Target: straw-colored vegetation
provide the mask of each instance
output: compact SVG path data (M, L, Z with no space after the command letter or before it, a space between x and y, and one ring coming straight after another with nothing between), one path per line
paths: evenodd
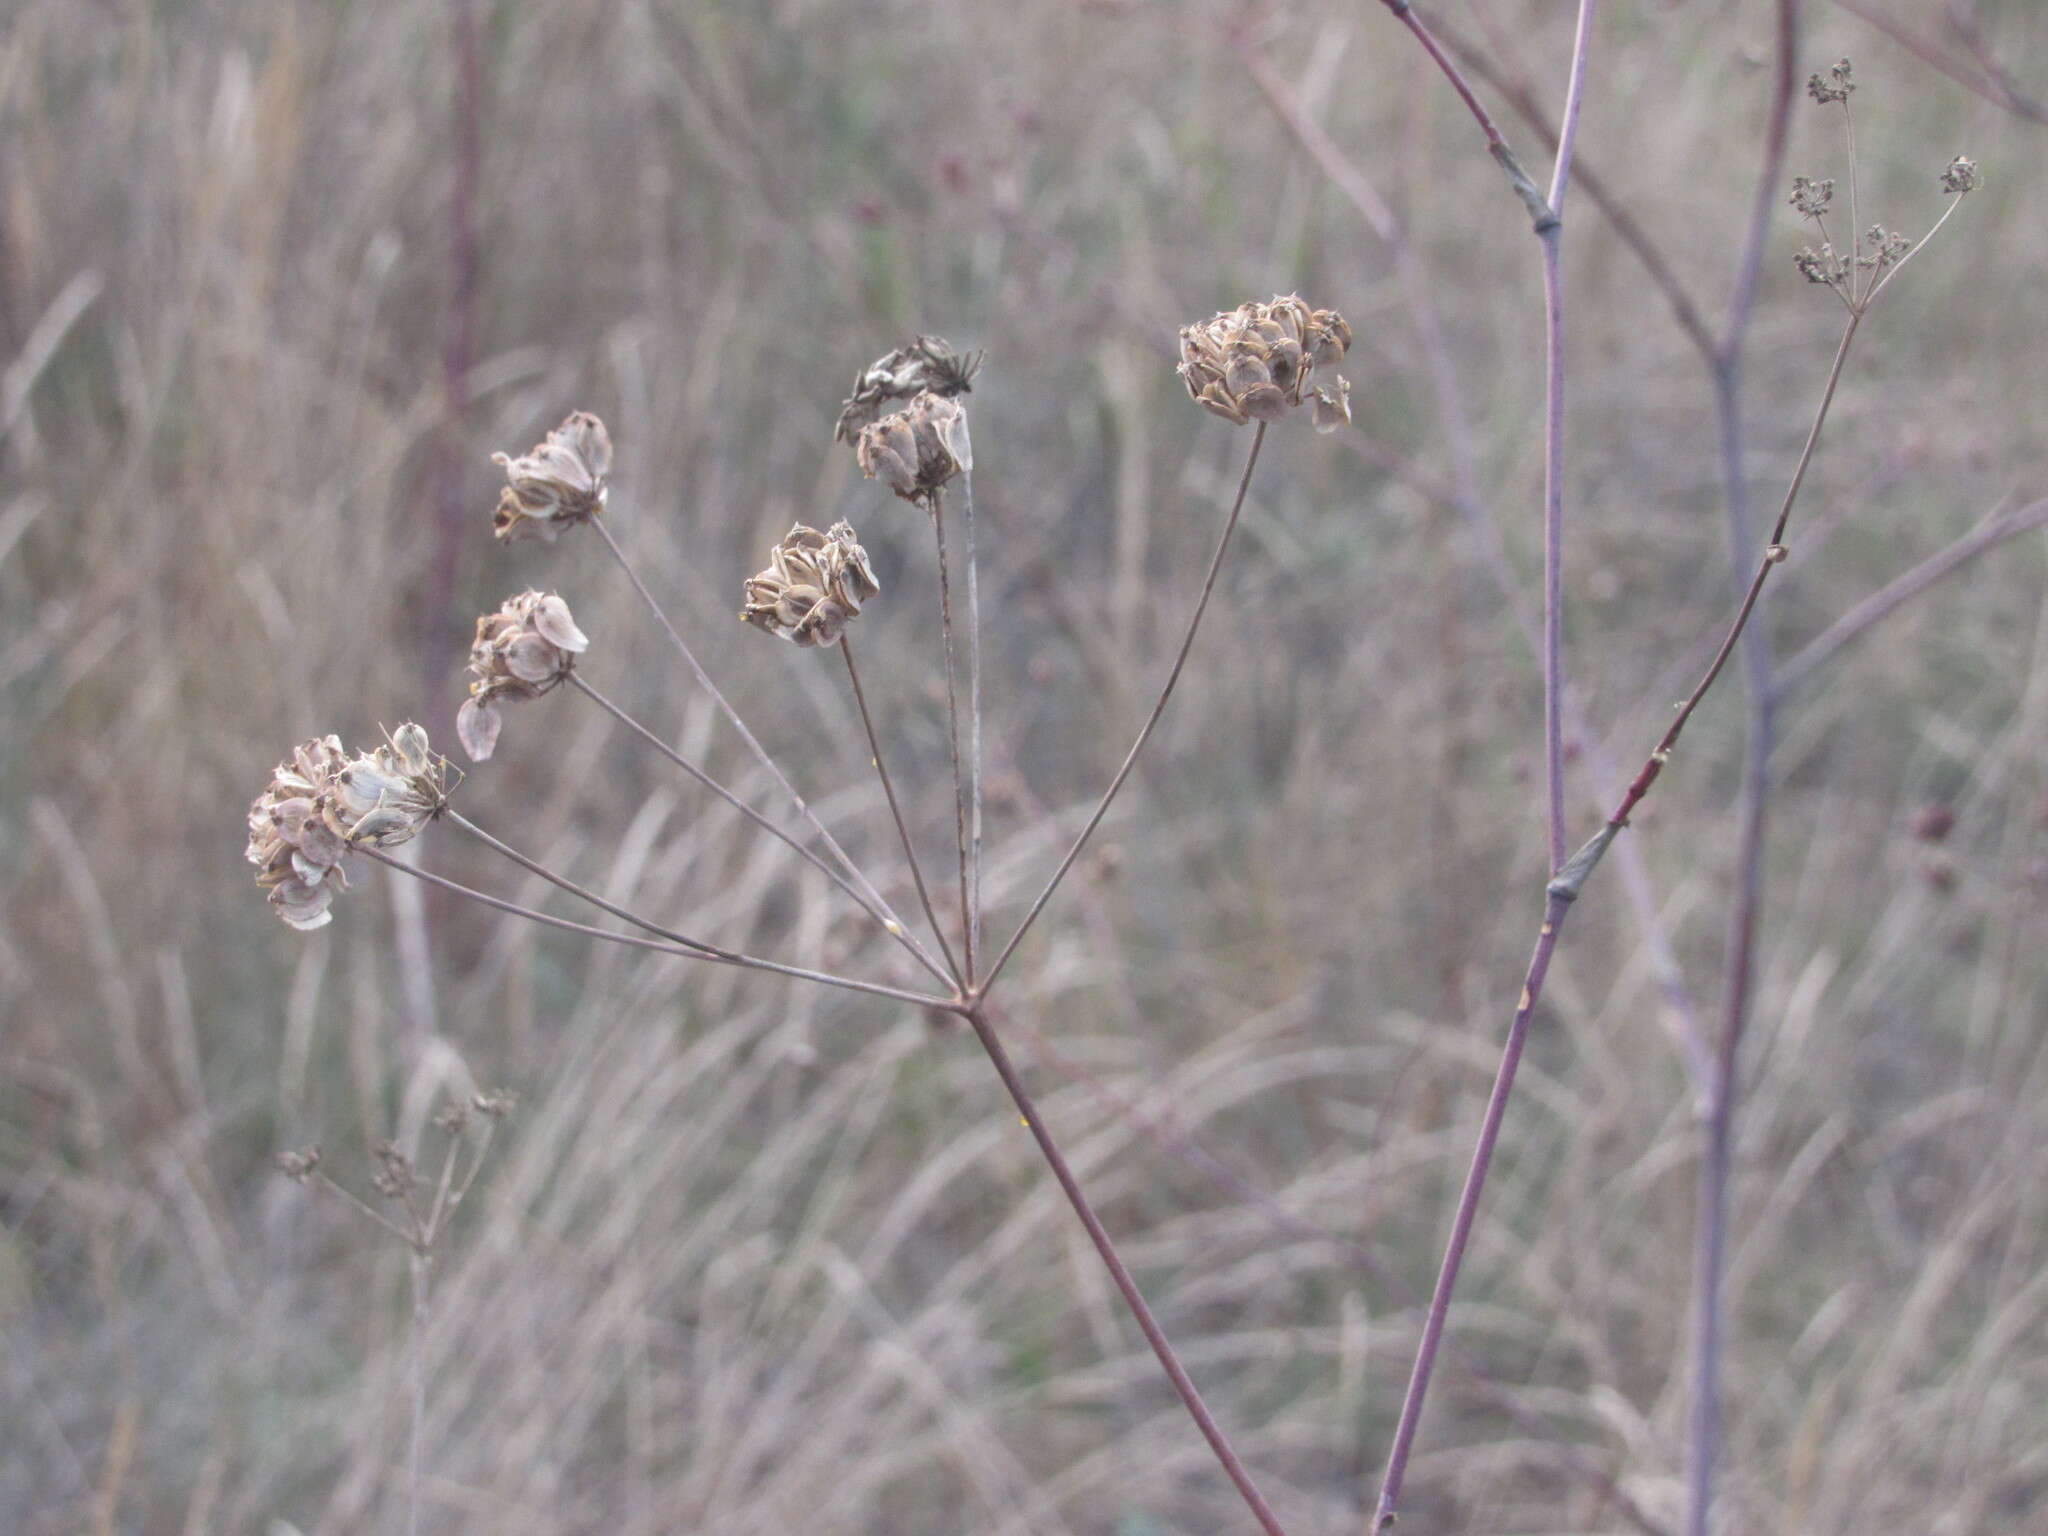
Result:
M455 5L13 0L0 41L0 1523L7 1532L351 1532L405 1528L413 1342L424 1347L421 1529L522 1533L1234 1532L1247 1516L1168 1388L969 1034L896 1001L577 941L373 872L317 934L282 928L239 862L247 798L292 742L420 720L449 749L471 623L516 592L559 591L590 643L574 672L763 808L778 800L593 539L495 544L493 449L520 450L576 406L601 413L616 444L606 521L815 809L904 914L918 907L838 659L738 623L743 583L789 527L854 521L882 591L858 615L861 678L931 873L944 880L954 821L930 519L860 476L833 418L858 367L922 331L987 351L970 399L980 533L991 943L1013 929L1120 761L1171 660L1250 435L1189 404L1173 372L1175 327L1248 298L1298 290L1349 318L1350 429L1274 431L1191 665L1128 790L1007 973L996 1021L1190 1370L1295 1536L1362 1530L1547 875L1537 657L1543 350L1535 248L1469 118L1381 5L1294 5L1235 35L1233 6L484 5L470 411L445 422ZM1799 70L1855 53L1862 209L1911 234L1941 214L1940 170L1967 149L1985 185L1867 322L1759 621L1783 673L1753 1006L1736 1124L1720 1504L1731 1532L2023 1531L2048 1518L2048 632L2041 533L2012 537L1808 666L1800 648L1985 517L2041 497L2042 134L1843 9L1810 5ZM1721 995L1744 715L1731 674L1572 915L1510 1109L1403 1505L1403 1532L1677 1531L1683 1513L1697 1102L1684 1044ZM1709 377L1667 302L1578 185L1566 221L1568 818L1595 827L1723 634L1734 598ZM497 751L458 790L461 811L583 883L715 944L907 987L927 979L834 887L565 686L507 702ZM1603 10L1578 153L1715 326L1746 224L1776 46L1775 6L1741 2ZM1741 385L1758 503L1783 489L1843 319L1792 263L1812 237L1778 195ZM466 1199L434 1234L430 1312L416 1328L409 1248L273 1164L317 1141L321 1173L372 1201L395 1139L433 1184L448 1142L435 1113L500 1085L519 1095ZM1442 17L1553 114L1562 96L1572 7L1511 0ZM422 866L570 916L589 915L462 837L418 840ZM2048 13L1991 1L1955 8L2018 73L2048 54ZM1786 171L1841 177L1837 125L1802 102ZM1971 78L1984 75L1939 10L1874 0ZM1349 162L1317 164L1262 78ZM1485 86L1532 167L1547 146Z

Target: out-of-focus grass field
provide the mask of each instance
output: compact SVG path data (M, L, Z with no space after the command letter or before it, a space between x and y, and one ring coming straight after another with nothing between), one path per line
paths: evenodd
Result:
M783 647L733 621L742 582L790 522L855 521L885 587L858 626L864 667L936 871L950 827L932 548L923 516L860 479L830 425L857 367L921 330L988 350L972 409L989 662L991 928L1004 937L1122 755L1170 658L1247 439L1188 403L1171 371L1176 325L1292 289L1352 320L1353 433L1275 428L1195 661L1128 796L1009 974L1001 1012L1056 1127L1208 1395L1295 1533L1359 1532L1541 897L1539 675L1512 608L1535 605L1542 399L1537 249L1467 116L1379 5L1292 5L1258 30L1266 55L1400 220L1410 271L1295 146L1207 5L486 4L473 406L459 442L467 529L452 577L434 573L454 78L445 5L193 0L10 0L0 56L0 1527L10 1532L354 1532L404 1527L409 1305L404 1251L270 1166L278 1150L318 1141L337 1180L367 1191L374 1142L397 1135L438 1168L437 1095L502 1084L522 1095L434 1275L423 1528L439 1532L1216 1532L1247 1527L970 1040L896 1005L584 945L372 878L312 937L277 924L241 864L244 807L292 742L423 718L446 740L470 618L528 584L560 589L595 642L583 674L767 805L773 801L592 539L495 548L491 449L521 451L572 407L603 414L618 444L609 518L750 719L904 912L914 907L835 656ZM1795 1533L2048 1530L2048 640L2042 535L2030 534L1926 593L1812 676L1781 709L1755 1018L1746 1051L1731 1274L1727 1530ZM1641 885L1610 859L1565 934L1452 1322L1463 1352L1431 1397L1403 1532L1626 1530L1588 1465L1668 1524L1678 1518L1696 1124L1654 933L1703 1023L1720 996L1742 709L1731 676L1631 830ZM1866 324L1763 618L1780 657L2001 503L2043 494L2043 136L1825 4L1802 37L1800 73L1854 56L1863 217L1917 234L1942 208L1936 174L1966 149L1987 181ZM1590 832L1718 638L1732 600L1708 378L1640 267L1577 192L1566 230L1570 385L1567 577L1574 827ZM573 874L713 940L906 984L917 978L832 890L566 692L510 711L500 754L460 789L466 813ZM1580 147L1714 322L1752 196L1774 36L1770 5L1693 2L1604 8ZM1779 204L1743 377L1755 496L1773 511L1826 372L1840 310L1790 266L1809 233ZM1556 110L1572 7L1501 0L1444 17ZM2019 0L1975 8L2021 82L2048 51L2048 14ZM534 901L541 887L437 829L423 862ZM1787 171L1847 178L1836 122L1801 101ZM1544 147L1500 109L1532 168Z

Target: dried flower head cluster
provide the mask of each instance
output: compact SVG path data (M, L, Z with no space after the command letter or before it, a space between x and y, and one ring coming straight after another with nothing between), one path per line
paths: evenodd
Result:
M1818 219L1824 214L1833 196L1836 182L1831 178L1816 180L1803 176L1794 176L1791 204L1802 216Z
M746 581L746 604L740 616L747 622L802 646L833 645L864 603L879 593L879 584L851 526L843 521L824 533L798 523L771 551L769 567Z
M566 602L557 594L529 590L506 600L498 611L478 617L468 667L472 680L456 721L457 736L472 760L481 762L492 756L502 723L497 702L503 698L528 699L540 697L565 679L590 641L576 625Z
M337 890L347 890L354 870L349 857L356 845L393 846L407 841L446 805L445 761L432 755L424 729L410 722L393 733L385 746L350 756L335 735L304 742L275 770L271 782L249 807L246 855L281 918L294 929L311 930L332 920L328 908Z
M1851 93L1855 90L1850 61L1844 58L1825 73L1816 72L1809 77L1807 88L1809 96L1818 104L1846 103Z
M1976 189L1979 183L1976 163L1967 156L1958 155L1951 162L1940 178L1943 191L1949 194L1962 194Z
M907 407L861 428L855 441L856 457L865 475L882 480L900 497L933 507L932 494L959 473L972 471L972 452L966 412L956 400L928 391L918 394Z
M911 399L925 391L946 399L971 391L971 381L984 356L980 351L957 353L942 337L920 336L908 346L897 348L869 365L858 376L850 397L843 402L834 432L835 441L852 442L861 428L876 419L890 401Z
M494 531L501 541L535 537L550 543L567 529L592 519L604 509L612 450L608 434L600 418L586 412L574 412L526 454L516 459L499 452L491 458L506 471L509 483L501 493L494 517Z
M1273 422L1313 397L1316 430L1328 432L1350 421L1349 383L1331 373L1329 385L1313 385L1316 369L1333 370L1349 349L1352 330L1335 310L1313 310L1296 295L1284 295L1265 303L1251 302L1180 331L1180 374L1193 400L1233 423Z

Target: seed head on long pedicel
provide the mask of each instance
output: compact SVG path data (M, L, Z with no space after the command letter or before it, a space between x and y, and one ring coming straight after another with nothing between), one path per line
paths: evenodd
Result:
M971 391L971 382L983 359L982 351L958 352L942 337L920 336L909 345L895 349L867 366L858 376L851 395L843 403L835 428L835 441L852 443L861 428L877 419L893 401L908 400L925 391L949 399Z
M961 472L972 472L972 451L966 411L956 400L926 390L915 397L910 405L860 429L855 442L857 460L866 476L884 481L899 497L933 507L933 493Z
M471 759L480 762L492 756L502 723L499 700L538 698L565 680L590 641L576 625L566 602L557 594L529 590L506 600L496 612L478 617L468 668L472 681L456 722L457 736Z
M1251 302L1181 330L1179 373L1194 401L1235 424L1275 421L1312 399L1316 430L1328 432L1350 421L1349 385L1333 371L1347 352L1353 335L1347 322L1334 310L1313 310L1297 295L1284 295L1265 303ZM1325 386L1314 382L1319 370L1331 381Z
M1958 155L1952 161L1941 177L1943 192L1951 194L1961 194L1974 190L1980 184L1976 163L1969 157Z
M425 730L410 722L391 734L384 746L350 756L334 734L304 742L274 772L269 784L250 806L245 858L257 868L256 879L283 921L296 929L313 930L331 922L329 908L336 893L347 890L361 865L353 855L357 845L388 847L406 842L447 805L446 762L431 752Z
M1808 94L1815 102L1823 105L1846 102L1855 89L1850 62L1845 57L1824 74L1819 72L1810 75L1807 85Z
M551 543L566 530L600 515L606 503L612 448L604 423L592 413L573 412L539 444L517 459L501 452L492 454L493 461L505 470L509 482L500 495L494 516L494 532L501 541L535 538Z
M868 558L850 525L842 521L824 533L798 523L772 550L768 567L746 581L743 620L800 646L835 645L846 626L880 590Z

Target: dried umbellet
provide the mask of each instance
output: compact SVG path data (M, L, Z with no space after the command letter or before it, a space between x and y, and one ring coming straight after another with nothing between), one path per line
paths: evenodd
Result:
M932 506L932 494L959 473L972 471L972 453L966 413L956 400L927 391L916 396L907 407L861 428L855 443L858 462L866 476L884 481L899 497Z
M1332 372L1348 350L1353 335L1347 322L1334 310L1313 310L1296 295L1283 295L1265 303L1251 302L1180 331L1180 374L1193 400L1235 424L1276 421L1309 399L1315 400L1314 420L1318 431L1329 431L1349 421L1348 384ZM1326 387L1312 384L1319 368L1332 380Z
M509 482L500 495L494 517L494 531L501 541L535 537L550 543L564 531L598 516L606 503L612 448L604 423L592 413L573 412L539 444L517 459L501 452L493 454L493 462L505 469Z
M271 782L249 807L246 855L280 917L292 927L308 931L328 924L334 894L348 889L358 865L351 855L357 845L388 847L407 841L446 805L445 761L431 754L424 729L411 723L401 726L382 747L350 756L334 734L302 743L274 772Z
M848 622L879 592L879 584L851 526L843 521L824 533L799 523L772 549L769 567L746 581L746 604L741 616L750 624L804 646L835 644Z
M457 736L472 760L481 762L492 756L501 726L500 699L535 699L565 680L589 642L573 620L569 607L559 595L529 590L506 600L496 612L478 617L468 667L472 680L456 721Z
M895 349L861 370L849 399L844 401L835 429L836 441L852 442L862 427L876 419L892 401L910 399L926 391L947 399L971 391L971 382L983 359L980 351L957 353L943 337L920 336L908 346Z

